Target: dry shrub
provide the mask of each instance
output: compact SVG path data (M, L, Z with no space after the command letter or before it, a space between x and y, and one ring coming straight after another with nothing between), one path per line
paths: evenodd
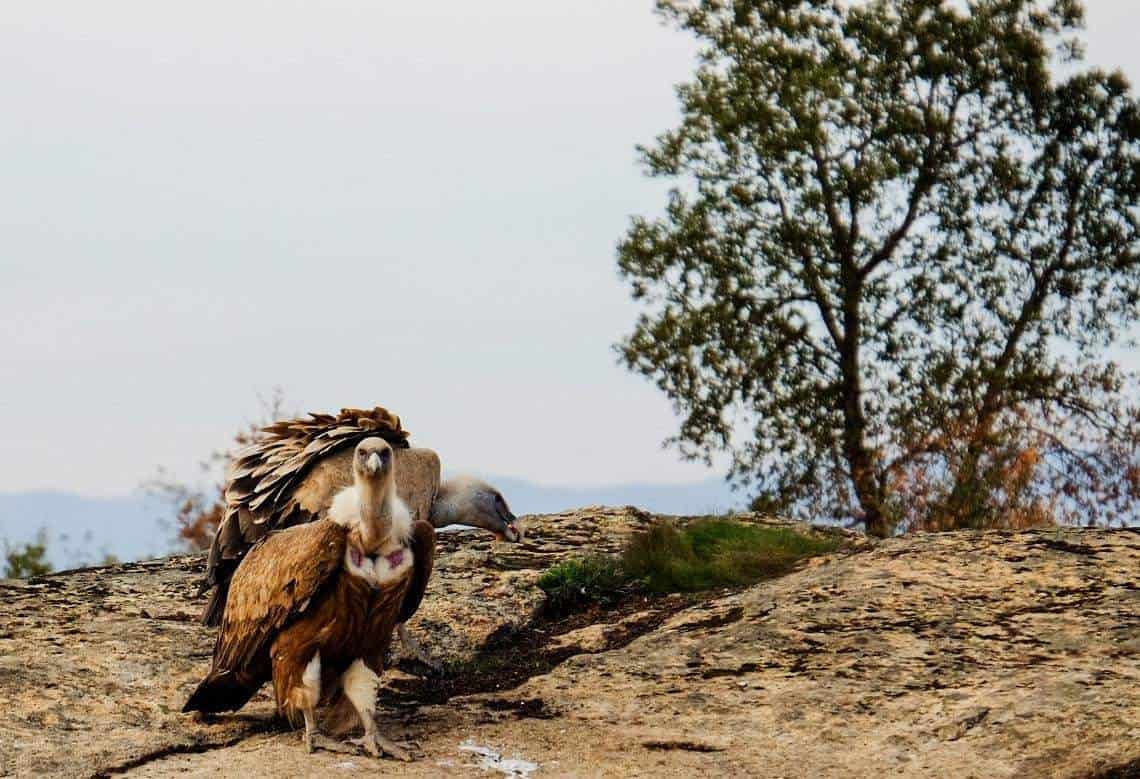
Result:
M912 456L900 458L900 466L891 471L886 486L889 512L897 532L945 531L963 529L1000 529L1017 530L1056 525L1103 526L1127 523L1134 515L1134 504L1140 492L1140 473L1135 446L1130 441L1088 437L1088 427L1059 425L1054 419L1048 427L1023 409L1005 414L998 423L988 426L959 422L946 425L941 437L920 442L913 447Z
M144 489L170 507L172 515L171 522L179 545L192 551L209 549L222 518L224 506L223 495L224 484L217 483L205 489L180 481L172 476L165 468L159 467L157 476L144 485ZM284 392L276 386L269 397L257 396L261 410L259 419L249 423L235 434L228 448L214 451L199 464L203 474L224 473L235 453L259 440L264 428L274 422L295 415L285 411Z

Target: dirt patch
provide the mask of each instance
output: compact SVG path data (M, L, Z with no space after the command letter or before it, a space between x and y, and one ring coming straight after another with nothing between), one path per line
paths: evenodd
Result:
M719 614L716 614L705 619L688 622L678 629L682 632L691 632L708 629L722 627L733 623L740 620L743 616L744 612L742 608L736 607Z
M549 708L542 698L530 698L516 701L504 699L493 699L483 702L483 706L488 710L501 712L505 711L513 714L516 719L554 719L558 713Z
M1091 557L1097 557L1097 551L1086 545L1082 544L1072 543L1061 539L1039 538L1029 542L1029 545L1061 552Z
M1113 767L1091 775L1087 779L1140 779L1140 758L1128 763Z
M577 613L552 619L540 616L522 628L513 629L506 627L494 633L472 658L447 666L442 675L429 675L395 680L381 691L380 701L384 705L403 708L443 703L456 696L512 690L532 677L547 673L571 657L584 652L574 645L551 648L559 636L597 624L615 625L615 629L606 631L604 646L595 651L607 651L624 647L637 638L655 629L676 613L706 599L698 595L671 594L659 596L639 594L608 607L596 605ZM412 661L401 661L398 667L407 673L422 674L422 666ZM532 713L519 716L537 716Z
M754 673L761 670L761 666L756 663L745 663L736 668L711 668L703 670L700 675L704 679L712 679L724 677L737 677L748 674Z
M93 779L99 779L128 773L133 769L177 755L194 755L231 747L257 734L271 733L287 729L285 723L275 718L262 721L255 721L250 729L221 740L213 741L205 740L179 744L171 744L135 757L112 766L105 767L92 774Z
M683 751L703 753L709 753L726 751L723 747L718 747L713 745L696 742L675 740L667 741L657 741L653 740L643 742L643 746L648 749L656 751Z

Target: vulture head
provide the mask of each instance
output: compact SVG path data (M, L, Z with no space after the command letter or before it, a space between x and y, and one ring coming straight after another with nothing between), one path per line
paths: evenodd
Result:
M369 482L373 481L383 483L391 472L393 456L392 448L384 439L377 437L363 439L356 447L354 456L353 465L354 476L358 482Z
M506 501L498 490L486 482L470 477L461 476L441 482L436 502L442 522L432 521L437 528L447 524L459 524L482 528L492 532L499 539L517 543L523 539L524 530L520 521L511 511Z

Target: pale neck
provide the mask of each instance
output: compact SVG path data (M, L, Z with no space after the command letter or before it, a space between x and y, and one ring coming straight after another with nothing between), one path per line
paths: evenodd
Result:
M382 480L357 479L356 485L361 523L360 528L361 539L366 551L370 553L376 551L391 532L392 521L388 498L391 480L389 476Z

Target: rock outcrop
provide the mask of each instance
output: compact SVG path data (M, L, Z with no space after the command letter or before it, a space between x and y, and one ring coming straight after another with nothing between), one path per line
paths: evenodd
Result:
M554 621L542 617L543 595L534 584L541 571L566 555L618 549L626 536L651 520L638 510L585 509L528 520L528 541L520 545L494 544L479 533L445 537L425 606L410 626L433 652L450 663L448 679L420 679L407 661L391 672L381 698L386 733L418 741L423 755L411 766L343 755L303 753L298 737L274 721L267 689L239 714L200 722L179 713L180 704L209 664L214 632L197 624L202 557L184 556L0 583L0 776L172 775L321 776L369 772L418 776L499 774L546 776L803 776L1104 777L1140 775L1140 531L1063 530L926 535L875 543L854 539L843 551L815 560L777 580L739 590L625 603L617 608Z

